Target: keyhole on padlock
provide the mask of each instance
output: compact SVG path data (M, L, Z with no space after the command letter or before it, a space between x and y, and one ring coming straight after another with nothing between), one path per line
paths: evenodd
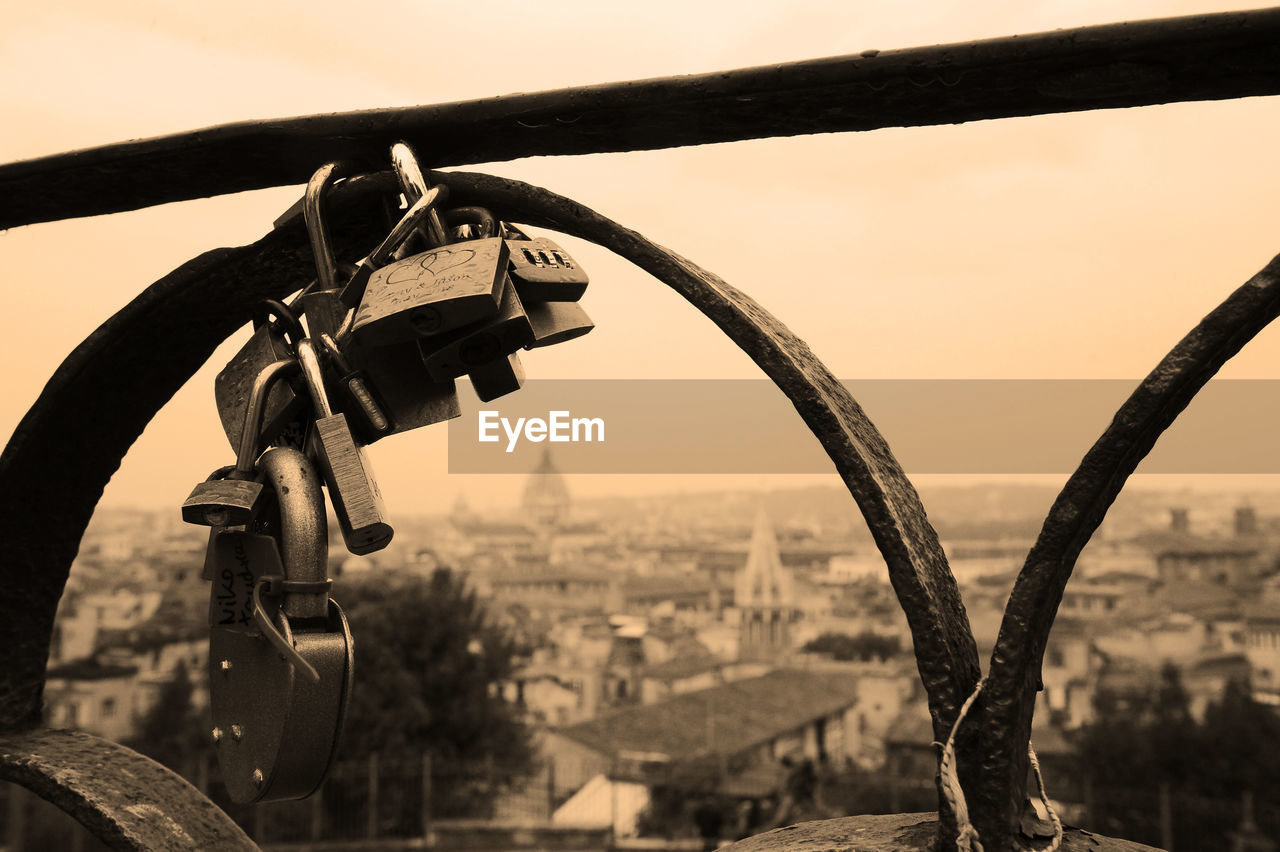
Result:
M501 355L501 343L495 335L487 333L476 335L461 346L458 354L464 364L471 366L487 363L495 359Z
M432 334L438 332L442 326L443 319L439 311L429 306L423 306L412 310L409 314L409 321L416 331L423 334Z
M211 507L204 510L204 518L206 523L210 526L223 526L227 525L230 519L230 514L225 508Z

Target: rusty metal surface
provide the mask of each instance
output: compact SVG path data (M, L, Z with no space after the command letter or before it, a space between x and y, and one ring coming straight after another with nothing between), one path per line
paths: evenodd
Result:
M127 748L82 732L40 729L0 735L0 778L23 786L69 813L95 836L116 850L255 850L259 849L235 822L180 776Z
M979 700L974 730L982 735L968 737L957 751L960 760L982 765L984 784L970 793L969 809L996 822L979 828L984 838L1016 825L1020 812L1003 791L1025 789L1026 752L1043 656L1053 620L1077 558L1130 475L1162 434L1222 365L1280 313L1280 257L1276 258L1211 312L1169 352L1119 409L1110 425L1087 453L1056 499L1011 592L989 668L989 680Z
M139 208L179 200L279 185L305 183L315 168L337 158L380 164L390 143L404 138L430 163L447 166L509 160L527 156L641 150L780 136L963 122L990 118L1280 94L1280 8L1097 26L939 46L883 51L706 74L634 81L436 105L237 123L0 166L0 227Z

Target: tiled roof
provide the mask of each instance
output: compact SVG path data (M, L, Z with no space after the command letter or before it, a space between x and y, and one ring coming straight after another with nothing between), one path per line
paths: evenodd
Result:
M747 679L680 696L656 704L633 707L560 730L565 735L605 755L615 756L624 751L662 752L677 760L712 751L730 756L801 727L807 723L846 709L857 702L856 683L852 678L781 669L757 678Z

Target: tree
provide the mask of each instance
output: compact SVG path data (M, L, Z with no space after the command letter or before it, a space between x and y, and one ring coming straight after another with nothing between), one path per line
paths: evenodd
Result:
M801 650L805 652L830 654L837 661L849 661L853 660L870 661L873 657L883 661L902 652L898 636L884 636L871 631L864 631L856 635L826 632L806 643Z
M534 759L530 733L520 720L518 710L500 697L497 686L512 675L520 648L508 632L493 622L472 590L448 569L440 568L427 579L409 576L383 577L344 589L345 606L355 639L355 684L339 759L359 758L375 751L385 758L400 756L415 758L425 751L432 757L432 804L436 816L482 816L495 794L529 774Z
M1230 681L1220 698L1207 706L1203 725L1205 736L1205 758L1200 779L1203 795L1236 798L1244 791L1252 791L1258 801L1273 801L1280 792L1280 768L1273 757L1280 752L1280 718L1274 709L1261 704L1253 699L1251 687L1247 681Z
M1254 700L1247 681L1228 680L1222 696L1208 705L1201 723L1192 718L1189 698L1175 667L1165 666L1158 683L1144 691L1120 696L1100 692L1095 701L1096 719L1076 735L1078 775L1095 782L1094 825L1111 833L1147 842L1159 841L1157 790L1167 784L1174 798L1174 822L1181 848L1218 848L1225 833L1236 828L1238 815L1233 809L1244 791L1252 792L1258 802L1272 801L1280 792L1280 769L1273 757L1280 749L1280 715ZM1188 795L1193 802L1216 802L1214 809L1178 807ZM1269 812L1257 814L1265 830L1276 830ZM1145 809L1134 803L1145 798Z

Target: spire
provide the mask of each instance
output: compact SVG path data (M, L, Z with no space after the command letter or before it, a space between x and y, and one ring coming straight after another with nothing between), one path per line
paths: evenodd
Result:
M529 476L523 494L522 507L534 523L547 526L553 526L564 520L569 510L570 498L563 474L555 467L549 447L544 452L538 465Z
M738 606L767 607L785 607L793 604L793 590L790 574L782 566L773 525L762 505L757 511L745 569L739 574L735 598Z
M795 616L795 596L791 573L782 565L773 526L762 506L757 512L745 567L737 575L735 585L735 604L740 613L739 640L739 659L774 660L790 648L790 626Z

